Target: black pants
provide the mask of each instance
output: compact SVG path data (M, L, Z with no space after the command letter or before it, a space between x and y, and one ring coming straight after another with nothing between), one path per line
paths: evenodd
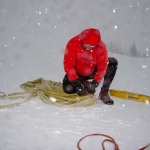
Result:
M109 57L109 61L106 72L104 76L104 81L102 87L108 88L109 89L111 83L114 78L114 76L115 76L118 64L118 62L115 58L111 57ZM69 94L77 92L76 91L76 89L69 80L67 75L65 75L63 81L63 88L64 92ZM89 79L93 79L94 76L96 72L96 68L95 71L90 75L85 77L83 76L78 75L82 83L83 83L87 80Z

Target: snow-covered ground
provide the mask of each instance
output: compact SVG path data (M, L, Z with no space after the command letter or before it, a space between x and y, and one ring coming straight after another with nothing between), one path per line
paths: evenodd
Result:
M112 106L108 106L99 101L94 106L86 107L67 108L57 107L46 104L39 100L32 100L21 105L21 106L9 109L0 109L0 149L5 150L77 150L77 143L80 138L88 134L99 133L109 135L115 139L121 150L136 150L150 143L150 134L149 130L150 120L150 105L148 104L112 97L116 103ZM75 35L83 29L89 26L95 27L101 30L100 26L94 24L87 20L87 24L80 24L76 17L72 18L71 16L77 16L77 11L74 10L71 3L67 0L62 3L57 1L55 3L51 1L31 1L0 1L0 15L1 19L0 30L0 91L7 93L23 91L19 88L20 84L42 77L45 79L57 81L62 81L63 77L65 73L63 69L63 54L65 45L70 38ZM117 89L149 95L150 88L150 59L146 58L133 58L109 53L109 56L114 57L118 60L119 64L115 78L111 86L111 89ZM82 150L96 150L100 149L102 138L100 137L89 137L81 143ZM112 144L106 144L106 149L110 150L114 149ZM97 89L96 96L97 98L102 82ZM0 105L5 104L5 100L1 100ZM59 14L61 9L62 14Z

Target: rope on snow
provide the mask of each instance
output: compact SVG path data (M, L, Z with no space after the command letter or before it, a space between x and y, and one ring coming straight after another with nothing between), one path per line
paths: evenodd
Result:
M92 94L91 94L84 96L78 96L78 94L77 93L71 94L67 94L63 92L62 83L49 80L45 80L42 78L40 78L33 81L29 81L21 85L20 84L20 88L24 90L24 92L19 92L13 93L6 95L5 93L1 92L0 99L5 99L12 100L23 99L24 101L6 105L2 106L0 106L0 109L8 108L12 108L13 107L18 106L24 102L28 101L32 99L38 98L44 102L48 104L63 107L70 107L83 106L87 106L94 105L96 102L95 96Z
M90 134L83 137L78 141L77 146L78 150L82 150L80 146L81 141L84 141L82 140L90 136L102 136L108 138L104 140L102 142L102 150L106 150L104 144L105 142L109 142L113 144L114 146L114 150L119 150L119 147L115 140L111 137L107 135L103 134L96 133L94 134ZM149 147L150 147L150 142L149 144L139 149L140 150L144 150Z

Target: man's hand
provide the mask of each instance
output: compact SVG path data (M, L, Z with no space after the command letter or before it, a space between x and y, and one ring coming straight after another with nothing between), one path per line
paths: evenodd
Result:
M84 84L81 84L83 83L79 80L81 79L76 79L78 80L75 80L71 82L72 84L76 89L76 91L80 97L81 96L86 95L88 93L85 88Z
M93 80L92 82L88 81L85 82L85 87L87 92L90 93L94 94L97 87L98 87L99 83L97 81Z

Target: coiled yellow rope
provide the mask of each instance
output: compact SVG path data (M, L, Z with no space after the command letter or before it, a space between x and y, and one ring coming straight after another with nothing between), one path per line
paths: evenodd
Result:
M28 101L32 99L38 98L44 102L48 104L63 107L70 107L83 106L87 106L94 105L96 102L95 96L91 94L84 96L78 96L78 94L77 93L73 94L68 94L64 93L62 87L62 83L49 80L45 80L42 78L40 78L33 81L29 81L21 85L20 84L20 88L24 90L26 92L18 92L0 96L0 99L6 99L11 100L24 99L24 101L6 105L0 106L0 109L8 108L12 108L13 107L18 106L24 102Z

